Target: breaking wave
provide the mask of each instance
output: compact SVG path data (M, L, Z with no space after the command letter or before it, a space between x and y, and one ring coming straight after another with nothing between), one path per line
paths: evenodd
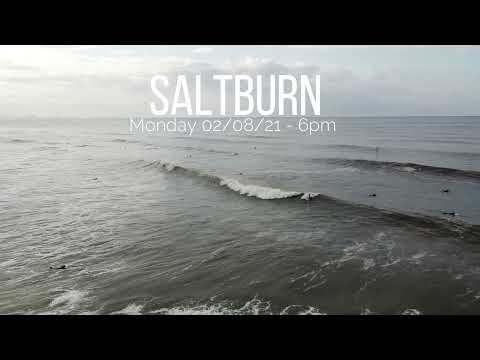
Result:
M325 315L325 313L312 306L296 305L290 305L280 311L274 311L271 306L270 302L255 297L249 300L242 305L236 306L228 301L224 301L216 303L194 304L188 305L176 306L168 308L162 308L148 313L148 314L171 315Z
M113 312L112 315L140 315L143 308L143 305L138 305L133 303L131 304L130 304L123 309L118 311Z
M208 174L199 170L184 167L171 163L160 161L155 161L144 166L145 167L159 167L169 172L173 172L175 171L200 177L209 179L215 182L219 185L227 188L240 194L264 200L282 199L291 198L299 198L303 200L310 200L320 195L321 194L306 192L292 191L269 187L251 184L245 184L233 178L226 178L219 176Z
M279 199L295 197L302 196L303 199L303 193L294 191L285 191L280 189L261 186L256 185L242 184L238 180L232 179L220 179L220 185L225 186L232 190L237 192L243 195L251 196L266 200L271 199Z
M69 290L62 293L53 299L48 306L49 310L39 314L43 315L60 314L68 314L78 309L81 304L89 293L88 291L78 290Z
M245 196L252 197L263 200L274 200L289 199L310 200L318 198L325 202L328 201L338 205L351 206L377 212L383 216L398 223L403 223L442 230L448 233L455 233L458 237L467 242L477 243L480 238L480 225L472 225L459 220L446 219L444 218L415 213L407 213L377 208L373 206L355 203L342 200L319 193L295 191L251 184L245 184L235 179L223 177L211 174L198 170L177 165L172 163L160 161L154 161L147 164L142 160L133 163L141 164L142 168L160 168L168 172L173 172L182 173L186 175L201 178ZM364 266L368 267L369 263Z

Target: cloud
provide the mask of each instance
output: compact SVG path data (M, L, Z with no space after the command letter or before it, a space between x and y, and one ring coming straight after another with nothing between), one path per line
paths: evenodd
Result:
M173 80L177 74L202 75L202 90L206 108L218 109L218 82L210 80L213 74L249 74L254 75L303 74L310 75L321 74L322 115L362 115L480 114L480 68L473 63L477 58L475 54L470 55L470 68L447 58L457 53L456 48L445 47L441 48L448 56L434 58L444 63L414 62L412 53L419 51L427 51L428 47L419 49L403 46L406 52L400 62L390 63L380 56L378 48L364 49L353 57L350 52L345 58L331 47L333 55L325 62L325 51L314 57L302 56L301 47L295 49L284 47L270 48L263 54L257 46L216 58L216 63L196 61L194 56L183 56L177 48L164 46L156 53L151 47L141 52L134 47L130 48L101 46L93 48L74 49L70 46L0 46L0 115L22 115L27 112L43 116L110 116L151 115L149 103L155 100L150 88L150 78L156 74L165 74ZM205 48L196 48L193 53L205 53L212 50L197 51ZM233 89L227 87L227 97L232 97ZM170 86L168 96L172 95L174 86ZM357 65L362 62L369 65L363 68ZM280 51L286 57L282 58L275 51ZM269 89L266 83L265 88L268 94Z
M86 51L93 50L98 48L98 45L79 45L77 46L72 46L72 51Z
M51 46L0 46L0 58L4 61L17 66L37 68L37 77L45 75L49 77L53 75L58 76L80 77L90 75L94 76L115 75L122 77L127 77L131 75L140 73L149 74L172 70L193 63L190 57L170 55L166 56L144 55L140 55L136 54L132 55L120 56L115 52L119 49L114 48L109 52L110 47L105 47L102 54L98 55L88 54L82 51L72 51L71 46L60 46L52 47ZM4 73L2 75L8 75Z
M209 47L200 47L193 50L192 51L193 53L200 54L207 54L212 52L213 50L213 48Z

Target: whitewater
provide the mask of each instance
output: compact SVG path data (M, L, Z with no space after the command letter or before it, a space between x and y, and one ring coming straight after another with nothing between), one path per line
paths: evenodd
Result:
M478 314L480 310L480 227L480 117L419 117L415 118L336 118L337 131L313 137L296 133L209 134L130 134L128 119L0 119L1 182L4 192L0 194L0 314L168 315L214 315L431 314Z

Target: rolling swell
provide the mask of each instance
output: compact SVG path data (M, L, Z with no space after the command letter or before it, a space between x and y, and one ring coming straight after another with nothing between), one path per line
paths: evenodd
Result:
M372 146L361 145L343 144L334 144L330 145L325 145L330 148L344 150L363 151L373 151L373 153L376 149L376 147Z
M391 170L409 172L420 172L442 176L456 177L480 180L480 172L476 171L464 170L452 168L440 167L408 162L404 163L400 162L378 161L371 160L357 159L331 158L320 158L312 160L316 162L323 162L329 164L354 167L359 169L372 170Z
M17 138L13 138L3 137L4 136L0 137L0 142L10 143L15 144L15 143L20 144L28 143L32 143L36 142L34 140L30 140Z
M236 179L209 174L199 170L184 167L171 163L160 161L155 161L144 166L145 167L155 167L163 169L169 172L178 172L189 175L205 178L240 194L264 200L282 199L291 198L300 198L304 200L309 200L319 195L312 193L307 193L295 191L288 191L276 188L242 183Z
M245 184L235 179L210 174L203 171L157 160L146 164L142 159L136 163L143 168L155 168L172 173L178 173L183 175L205 179L217 185L225 187L239 194L264 200L290 200L294 201L303 200L321 200L323 205L326 202L338 206L346 206L350 208L361 209L368 212L367 215L376 218L387 220L397 224L401 223L407 226L412 226L427 231L434 230L444 234L448 234L467 242L477 245L480 241L480 226L468 224L461 221L448 220L438 217L415 213L406 213L399 211L392 211L374 207L375 206L354 203L317 193L310 192L290 191L264 186Z

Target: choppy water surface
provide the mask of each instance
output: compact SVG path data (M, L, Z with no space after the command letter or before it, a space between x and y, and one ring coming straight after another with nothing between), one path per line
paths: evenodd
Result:
M180 134L168 136L130 134L128 119L41 120L0 119L0 313L47 314L420 314L480 313L480 117L441 117L437 118L336 118L336 133L311 136L289 133L244 135L230 133L210 135L197 133L190 137ZM49 269L66 264L66 269Z

